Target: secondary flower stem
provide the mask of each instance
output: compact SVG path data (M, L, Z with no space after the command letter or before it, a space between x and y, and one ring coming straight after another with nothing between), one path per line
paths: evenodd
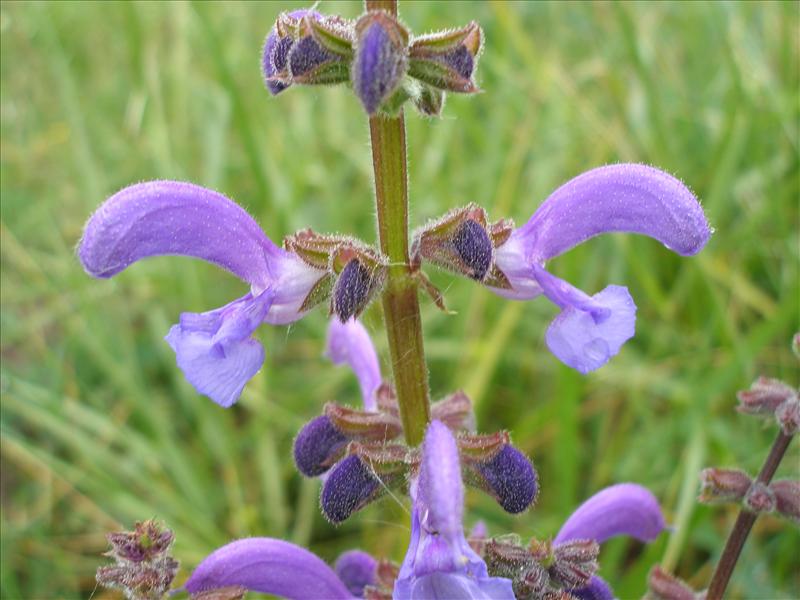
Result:
M722 598L748 535L758 515L743 508L739 514L727 541L719 562L712 577L706 596L706 600L718 600ZM783 457L793 437L779 431L778 435L756 481L765 484L769 484Z
M427 424L430 419L427 367L425 363L420 313L416 280L410 275L408 249L408 207L407 164L404 119L402 113L396 118L374 116L369 119L375 181L378 226L381 250L390 260L387 285L383 294L383 305L394 379L405 437L409 445L416 446L422 441ZM382 9L397 15L397 0L382 1L366 0L366 10Z

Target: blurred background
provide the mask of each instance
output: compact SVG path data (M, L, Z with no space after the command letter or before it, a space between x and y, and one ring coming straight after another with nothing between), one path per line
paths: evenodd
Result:
M115 594L95 589L94 571L104 561L105 534L144 518L160 518L176 531L175 555L183 562L180 582L203 556L236 536L278 536L310 547L328 561L354 546L401 562L408 539L407 508L388 497L334 529L318 513L318 481L301 479L290 460L292 437L327 401L360 402L355 378L322 358L327 317L322 309L291 327L259 329L268 360L235 407L225 411L187 385L163 337L182 311L207 311L245 293L245 285L219 269L183 258L145 260L109 282L89 279L73 255L83 224L99 202L128 183L157 178L184 179L217 189L247 207L274 241L305 226L375 240L369 134L362 108L348 89L296 88L272 99L260 79L260 47L278 12L298 5L270 3L5 3L0 6L2 98L2 488L2 598L112 598ZM716 233L701 255L683 260L649 238L619 235L599 237L550 263L550 270L592 294L611 283L627 285L638 305L637 334L605 368L586 377L561 365L546 349L543 332L558 309L544 299L522 303L505 301L463 279L432 271L456 315L444 315L423 297L424 328L434 397L464 388L476 404L480 430L506 428L537 465L542 487L536 508L511 518L482 493L468 494L467 525L483 518L491 532L550 537L576 505L606 485L633 480L655 491L674 530L647 547L621 538L603 546L602 571L622 598L641 597L650 565L659 562L701 589L706 585L736 514L734 508L697 506L698 472L704 466L735 466L757 472L775 435L774 428L734 412L735 394L761 373L798 384L800 374L788 342L798 328L799 66L798 3L446 3L401 2L401 16L416 33L479 21L487 38L477 77L485 92L470 98L449 96L442 120L432 121L407 113L412 227L470 200L522 224L556 186L586 169L615 161L649 162L678 176L700 196ZM767 516L758 521L732 581L731 598L790 598L800 593L797 528ZM364 317L386 366L386 338L377 304ZM322 2L320 10L356 17L361 4ZM800 457L796 441L778 476L797 476Z

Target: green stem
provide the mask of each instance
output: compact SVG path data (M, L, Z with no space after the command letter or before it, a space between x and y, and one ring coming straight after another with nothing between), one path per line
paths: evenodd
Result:
M396 392L406 441L410 446L417 446L422 441L427 424L430 419L427 369L425 364L421 320L416 280L412 276L409 268L407 163L404 118L402 112L395 118L376 116L369 118L374 171L380 248L390 261L387 283L383 295L383 305ZM397 1L366 0L366 10L382 9L397 15Z
M712 577L706 596L707 600L720 600L724 593L749 533L757 518L757 514L742 508L739 514L725 546L719 562ZM765 484L769 484L777 469L793 437L780 431L766 460L758 476L756 481Z

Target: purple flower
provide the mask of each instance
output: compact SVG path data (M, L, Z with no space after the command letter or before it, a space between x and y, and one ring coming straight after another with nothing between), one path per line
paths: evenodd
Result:
M577 540L592 540L600 544L612 537L619 535L627 535L644 542L652 541L665 529L665 522L657 500L650 491L643 487L632 483L624 483L611 486L602 490L583 503L567 520L553 541L554 547ZM611 600L614 596L607 583L597 576L593 576L589 585L578 590L570 590L571 594L587 600Z
M471 598L514 599L512 584L509 579L488 576L486 565L467 543L462 527L463 489L457 445L453 435L443 423L434 420L428 427L423 444L420 472L417 480L413 482L411 491L413 500L411 541L394 588L394 599L401 600L416 598Z
M354 597L351 586L359 585L363 580L363 572L358 574L358 581L348 578L350 574L343 568L341 578L321 559L309 551L288 542L271 538L246 538L231 543L216 550L201 562L186 582L185 589L192 594L232 586L239 586L251 591L275 595L293 600L306 600L310 598L323 598L333 600L348 600Z
M260 368L264 359L264 348L251 336L261 322L284 324L300 319L307 311L304 302L315 285L327 273L305 263L299 257L276 246L242 208L221 194L190 183L170 181L152 181L127 187L110 197L89 219L78 247L78 255L86 272L97 278L110 278L142 258L163 255L182 255L202 259L224 268L250 285L250 293L218 309L202 313L183 313L178 324L171 328L165 339L176 353L177 363L196 390L222 406L229 407L238 399L245 384Z
M382 381L378 357L368 332L361 322L353 318L343 323L335 316L329 323L326 355L335 365L348 364L358 379L362 395L365 411L373 411L377 409L375 394Z
M550 195L525 225L513 231L509 239L495 248L494 263L507 279L508 287L491 287L496 294L515 299L530 299L543 294L562 309L548 329L546 339L549 348L560 360L583 373L595 370L607 362L634 333L636 307L626 287L611 285L591 297L545 270L544 263L598 234L609 232L633 232L655 238L676 253L687 256L697 253L707 243L711 232L702 209L694 195L679 180L660 170L640 164L617 164L593 169L567 182Z

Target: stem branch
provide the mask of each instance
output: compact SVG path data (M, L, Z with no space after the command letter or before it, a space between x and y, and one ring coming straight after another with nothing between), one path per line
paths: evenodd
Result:
M742 507L727 541L719 562L712 577L706 596L706 600L718 600L722 598L749 533L757 518L757 514ZM756 481L766 485L770 483L793 437L780 431L765 462L761 469Z

